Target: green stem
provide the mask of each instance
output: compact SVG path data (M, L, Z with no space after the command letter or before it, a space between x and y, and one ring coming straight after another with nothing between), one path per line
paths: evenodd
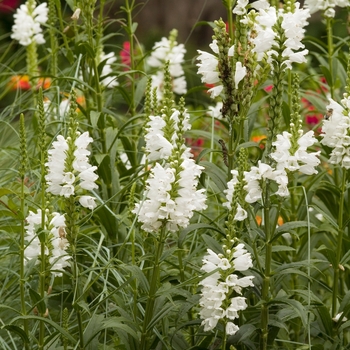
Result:
M262 340L262 349L267 350L268 336L269 309L267 304L268 304L269 295L270 287L271 265L272 259L272 245L271 241L270 220L270 197L269 184L270 183L266 182L266 187L264 209L264 218L265 222L264 225L266 250L265 251L265 268L262 289L262 303L261 318Z
M333 287L332 304L332 317L335 317L337 313L338 288L340 283L339 279L340 267L340 263L342 251L343 246L342 245L344 229L343 226L343 220L344 200L346 188L346 170L342 168L343 172L341 190L339 202L338 221L338 235L337 244L336 257L334 269Z
M127 31L129 35L130 49L130 67L132 72L131 73L131 90L130 92L131 96L129 109L130 107L130 113L132 117L136 114L135 97L135 73L134 73L136 65L135 59L134 48L134 32L136 28L135 26L134 28L132 17L132 13L134 5L134 0L131 1L131 4L129 4L129 0L125 0L125 10L127 14Z
M45 190L46 186L45 173L46 173L45 168L45 153L44 144L42 144L40 149L41 165L41 190L42 188L41 197L41 227L44 233L45 227L45 221L46 199ZM40 256L41 262L40 264L39 289L41 300L45 300L45 292L46 270L46 234L45 235L45 239L40 239L40 249L41 247ZM45 324L41 319L39 327L39 349L44 349ZM42 98L42 94L40 93L39 98L43 99ZM45 312L40 316L44 317ZM40 131L44 134L44 129ZM42 115L38 118L42 119ZM43 138L41 134L42 139L44 140L44 136Z
M227 12L228 32L233 43L234 41L234 36L233 19L233 12L232 12L235 1L236 0L227 0L227 4L226 8Z
M25 263L24 265L25 259L24 251L25 249L25 221L24 217L25 209L24 178L24 176L21 180L21 212L23 216L21 223L20 247L20 276L19 280L20 288L21 310L23 316L27 314L26 310L25 295L25 279L24 275ZM24 318L23 323L23 329L29 340L28 325L28 320ZM25 349L29 350L29 343L24 343Z
M55 28L57 16L56 11L55 0L49 0L49 25L50 23L49 31L50 39L51 51L50 60L51 58L50 70L50 74L54 77L56 77L57 73L57 51L58 45L56 35L56 28Z
M327 37L328 57L329 69L330 77L330 81L328 81L328 83L330 91L330 97L334 99L334 86L333 65L333 52L334 54L333 45L333 31L332 29L333 19L329 17L327 17L326 21L327 33Z
M158 288L159 284L160 270L161 258L163 251L164 247L164 243L166 236L166 232L165 225L163 225L160 232L159 238L157 242L155 257L154 259L153 272L151 280L149 293L147 301L142 330L140 350L147 350L147 343L149 331L149 325L153 317L154 307L156 295Z
M178 259L179 267L180 279L180 283L184 283L185 281L185 271L183 261L183 249L180 245L178 248ZM193 348L195 345L195 337L194 328L192 327L189 328L190 336L190 343ZM187 312L189 322L193 321L193 315L191 309Z
M226 350L227 339L226 332L226 322L224 325L222 339L221 349L224 350Z

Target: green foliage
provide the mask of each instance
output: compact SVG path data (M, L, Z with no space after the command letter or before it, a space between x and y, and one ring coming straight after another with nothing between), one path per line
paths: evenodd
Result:
M332 28L343 24L342 11L334 23L324 17L327 40L312 33L305 38L310 61L292 66L301 81L292 83L292 74L284 67L284 33L279 22L275 28L281 34L275 47L273 70L265 57L258 69L257 54L247 36L253 30L249 23L237 22L243 16L231 14L236 1L216 0L227 9L228 27L223 20L209 23L219 43L219 73L224 86L223 119L211 117L210 107L222 100L221 95L210 101L205 87L193 77L197 69L193 57L186 57L186 78L190 82L183 100L173 90L176 77L171 76L171 62L165 63L164 96L159 97L151 82L155 67L150 66L148 59L151 55L138 40L138 25L133 18L140 5L130 0L113 12L113 1L59 1L49 0L50 20L44 29L46 44L23 47L9 37L9 33L0 33L0 263L0 348L35 350L101 349L142 350L157 349L191 350L218 349L256 350L265 349L350 349L350 343L350 179L348 170L329 162L331 148L321 143L320 133L329 97L338 102L349 89L348 38L333 35ZM170 122L173 109L178 105L182 119L189 112L192 128L175 141L182 153L182 136L193 154L197 165L203 167L198 185L207 195L207 208L201 212L195 211L189 225L174 232L166 231L166 218L158 231L149 232L141 228L134 202L145 201L147 184L156 163L146 159L145 127L152 115L167 114L167 136L176 134L176 124ZM214 275L201 270L207 249L222 255L237 242L244 243L253 260L253 267L248 271L237 271L239 278L252 274L254 286L243 289L248 306L234 321L240 329L233 335L226 334L225 324L219 322L213 331L205 331L199 315L203 279ZM248 194L242 181L232 202L235 206L232 212L224 205L234 170L239 169L239 150L244 149L246 163L240 170L240 182L244 173L261 162L277 167L271 155L277 135L289 128L293 121L294 148L298 149L298 128L315 131L318 142L313 148L321 160L316 174L309 175L288 171L288 196L282 197L276 194L278 184L270 179L259 179L263 194L260 199L246 204L247 218L241 221L234 218L238 202ZM96 168L98 189L88 191L97 201L93 210L79 205L79 196L66 198L48 193L45 181L47 156L58 135L69 136L70 149L66 165L73 169L75 140L78 132L83 133L87 131L94 141L89 147L89 160ZM68 229L59 231L63 238L68 234L70 263L59 276L50 272L50 257L44 249L50 233L43 222L37 230L39 256L31 260L26 257L26 249L32 244L27 235L29 213L40 210L65 214ZM237 63L247 66L247 74L235 85ZM111 52L119 56L115 63L103 55ZM82 17L71 17L80 5ZM233 56L227 56L233 42L236 50ZM176 30L170 34L174 46ZM181 190L178 179L175 194Z

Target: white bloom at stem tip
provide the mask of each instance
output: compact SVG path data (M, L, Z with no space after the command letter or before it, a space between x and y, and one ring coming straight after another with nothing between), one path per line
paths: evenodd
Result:
M56 195L63 196L67 198L76 194L79 189L92 190L99 187L95 182L98 178L98 174L94 174L98 167L90 165L88 157L90 152L87 148L89 144L93 141L88 132L84 132L83 134L79 134L75 141L73 154L75 158L73 159L72 169L66 169L66 159L69 146L67 140L61 135L57 135L57 140L53 142L52 147L48 152L48 162L44 164L47 168L47 174L45 177L48 186L46 191ZM91 200L83 199L80 203L84 206L92 209L95 207Z
M162 98L163 94L164 78L164 74L163 72L166 62L169 62L169 73L173 80L173 91L177 94L185 94L187 91L187 84L185 78L185 74L182 66L184 62L184 57L186 50L183 44L178 44L175 40L177 33L174 29L170 34L170 38L163 37L160 41L155 43L152 49L151 55L147 58L147 63L150 67L159 69L157 73L151 76L152 82L152 89L157 87L157 92L158 98Z
M30 45L32 42L36 42L37 44L41 44L45 43L40 24L45 24L48 19L48 10L46 2L42 3L33 9L29 9L28 6L29 1L19 7L14 15L14 24L12 30L11 38L17 40L21 45L26 46Z

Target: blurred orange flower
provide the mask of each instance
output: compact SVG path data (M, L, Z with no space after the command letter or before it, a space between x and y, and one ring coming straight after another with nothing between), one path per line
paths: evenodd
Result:
M19 89L20 90L28 90L32 88L28 75L15 75L11 77L9 82L8 85L12 91ZM51 79L46 77L42 77L38 79L37 87L35 88L39 89L41 86L43 90L48 89L51 85Z
M29 90L31 87L31 85L29 81L29 76L27 75L15 75L10 78L10 83L9 81L8 85L12 91L19 89L20 90Z
M43 77L39 78L39 80L37 84L37 89L39 89L39 87L42 87L43 91L44 90L48 89L51 85L51 79L47 77Z

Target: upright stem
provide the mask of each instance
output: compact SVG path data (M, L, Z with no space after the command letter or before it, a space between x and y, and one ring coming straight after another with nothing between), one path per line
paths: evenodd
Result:
M228 32L230 37L232 41L234 40L234 36L233 19L233 12L232 12L235 1L236 0L227 0L227 4L226 8L227 12Z
M183 249L180 245L178 248L178 259L179 267L180 279L180 283L186 282L185 281L185 271L183 261ZM190 336L190 343L193 348L195 344L195 340L194 338L195 336L193 327L191 327L189 328ZM189 322L191 322L193 319L193 315L191 310L190 309L187 313Z
M129 4L129 0L125 0L125 10L127 14L127 31L129 35L130 49L130 67L132 72L131 73L131 89L130 108L130 112L131 116L134 116L136 112L135 99L135 73L134 73L136 65L135 59L134 48L134 33L136 28L133 24L132 16L132 12L134 4L134 0L131 1L131 4Z
M51 61L50 68L50 74L54 77L56 77L57 73L57 51L58 45L56 36L55 31L56 33L56 27L57 16L56 11L55 0L49 0L49 26L50 24L49 31L50 37L51 53L50 57Z
M338 235L337 244L336 257L334 269L333 287L332 304L332 317L335 317L337 313L337 308L338 290L340 281L339 280L340 266L340 262L342 251L342 243L344 230L343 225L343 218L344 200L346 188L346 170L342 168L342 181L340 197L339 201L338 222Z
M264 226L265 236L265 266L263 282L262 291L262 301L263 301L261 313L261 318L262 340L261 349L267 350L268 336L268 331L269 311L267 303L268 303L270 287L271 264L272 260L272 245L271 241L270 220L270 197L269 184L267 181L266 185L266 189L264 205L264 218L265 222Z
M328 16L326 20L327 26L327 37L328 55L329 71L331 79L332 80L328 81L329 86L330 90L330 97L334 99L334 86L333 65L333 51L334 53L333 46L333 31L332 29L333 19L329 17Z
M21 178L21 212L23 216L21 223L20 247L20 276L19 280L20 288L21 310L22 316L27 314L26 310L25 297L25 285L24 270L25 264L24 266L25 257L24 253L25 247L25 221L24 217L25 209L24 178ZM29 339L28 332L28 320L24 318L23 323L23 327L24 331ZM24 344L26 350L29 350L29 343Z
M46 201L45 190L46 186L45 175L45 155L44 144L40 144L41 150L40 149L41 156L41 190L42 188L41 197L41 227L44 233L45 227L45 215ZM41 258L40 264L39 287L39 291L41 299L44 300L45 298L45 292L46 270L46 236L45 239L40 239L40 260ZM39 349L44 349L45 325L41 319L39 327ZM40 92L40 97L42 100L42 95ZM40 315L44 318L44 313ZM45 132L42 129L41 132ZM42 118L42 116L39 117Z
M22 216L21 220L20 239L20 268L19 277L20 293L21 311L22 315L26 315L25 290L25 275L24 271L25 267L25 182L24 184L27 165L27 156L26 137L24 120L24 116L25 115L21 114L20 119L20 154L21 162L19 171L21 182L21 189L20 204ZM28 325L28 320L24 318L23 323L23 328L26 335L29 340ZM25 342L25 350L29 350L29 343Z
M140 350L147 350L147 343L149 331L148 327L153 317L154 305L155 303L156 293L158 289L159 283L161 257L163 252L164 247L164 243L166 236L166 229L164 225L163 225L160 232L159 238L157 242L153 268L153 272L150 285L149 295L146 303L146 307L143 324L142 330Z

